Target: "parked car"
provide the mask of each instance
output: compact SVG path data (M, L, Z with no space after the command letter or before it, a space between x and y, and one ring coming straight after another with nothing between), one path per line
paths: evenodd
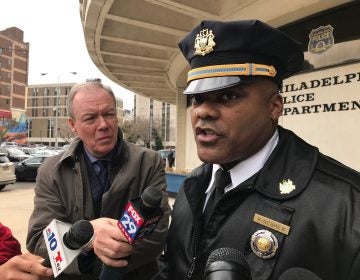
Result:
M42 150L38 150L32 155L35 156L51 156L59 154L59 151L55 150L44 149Z
M37 153L35 152L39 151L35 148L27 147L22 147L18 149L22 150L25 154L29 155L33 155Z
M0 146L3 147L18 147L18 144L15 142L2 142Z
M11 147L1 148L0 152L2 152L6 153L7 156L11 162L19 162L23 160L31 157L31 155L28 155L26 154L21 150L17 148Z
M8 184L12 184L16 182L16 178L15 171L14 163L10 162L5 153L0 153L0 191L5 188Z
M162 149L164 150L159 150L157 151L160 155L164 161L165 165L166 163L166 162L171 151L172 153L173 151L173 157L175 160L175 150L173 149Z
M25 180L35 180L37 175L37 171L38 169L44 161L45 159L49 157L49 155L42 155L40 156L34 156L30 158L24 160L20 162L15 165L15 174L18 181Z

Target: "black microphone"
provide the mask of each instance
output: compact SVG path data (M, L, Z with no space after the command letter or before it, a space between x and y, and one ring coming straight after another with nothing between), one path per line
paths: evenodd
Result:
M204 275L206 280L250 280L252 279L247 261L243 253L237 249L231 248L218 248L211 253L207 261Z
M298 267L294 267L287 270L279 277L279 280L322 280L322 279L312 272L306 269Z
M90 242L94 234L94 229L90 222L86 220L80 220L71 225L54 219L44 230L43 232L48 253L48 255L43 262L43 265L52 268L55 277L61 273L80 253L83 246Z
M118 222L119 227L130 244L132 244L136 241L140 240L153 232L162 216L163 212L160 206L162 198L162 193L158 188L152 187L147 187L140 197L129 201L121 217ZM104 265L100 275L99 280L118 280L123 278L127 271L127 267L113 267Z
M85 220L79 220L72 225L68 231L64 234L63 238L63 242L66 247L72 250L75 250L80 248L89 242L92 238L94 234L94 230L92 225L89 221Z

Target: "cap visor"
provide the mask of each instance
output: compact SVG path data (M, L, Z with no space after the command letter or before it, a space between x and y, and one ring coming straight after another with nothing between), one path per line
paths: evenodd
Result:
M193 94L204 93L234 86L240 84L242 80L239 76L223 76L221 77L215 77L199 79L191 81L188 85L184 91L184 94Z

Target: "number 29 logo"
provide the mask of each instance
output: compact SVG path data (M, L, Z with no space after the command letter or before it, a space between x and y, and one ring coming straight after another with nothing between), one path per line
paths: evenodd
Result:
M137 226L135 222L132 218L128 213L124 213L120 221L126 231L129 235L134 235L137 231Z

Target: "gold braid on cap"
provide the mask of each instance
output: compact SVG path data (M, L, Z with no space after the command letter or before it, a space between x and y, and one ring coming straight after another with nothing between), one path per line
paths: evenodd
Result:
M243 64L237 64L215 65L197 68L190 70L188 74L187 82L198 79L213 77L230 76L245 76L258 75L262 76L275 77L277 73L276 69L272 66L260 64L250 63Z

